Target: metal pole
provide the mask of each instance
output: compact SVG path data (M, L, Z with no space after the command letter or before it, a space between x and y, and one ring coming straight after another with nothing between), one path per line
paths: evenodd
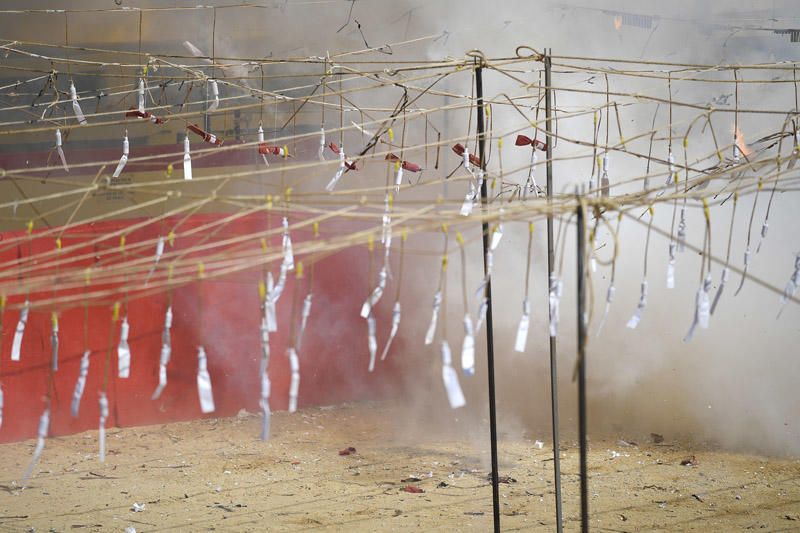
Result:
M586 337L585 304L585 215L583 205L580 201L580 197L576 194L579 203L577 210L577 299L578 363L578 388L579 422L580 464L581 516L581 529L583 533L589 533L588 495L587 454L587 419L586 396L586 366L585 351Z
M493 333L491 283L491 279L488 279L485 289L485 295L487 299L486 329L487 339L487 364L489 404L491 457L491 471L494 531L499 533L500 529L499 484L496 414ZM486 168L485 149L485 133L482 78L482 64L478 64L476 72L477 120L478 146L481 168L484 172ZM484 219L482 226L482 237L484 257L484 273L488 274L487 253L489 249L489 223ZM484 179L481 186L481 203L483 212L485 215L488 209L487 188L487 180Z
M560 452L558 396L557 363L556 337L550 335L549 342L552 428L554 469L554 482L556 513L556 529L558 533L562 533L562 508L561 485ZM553 138L551 134L552 128L551 62L550 53L546 52L544 59L545 75L545 102L546 124L546 188L548 204L552 203L553 185L552 148ZM548 272L548 287L555 268L555 258L552 214L548 211L547 226Z

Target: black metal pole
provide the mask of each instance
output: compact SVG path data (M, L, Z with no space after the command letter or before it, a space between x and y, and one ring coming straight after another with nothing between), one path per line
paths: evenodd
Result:
M550 335L549 340L551 403L554 473L554 484L556 511L556 529L558 533L562 532L562 507L560 455L559 420L556 337ZM552 128L551 61L550 55L548 51L544 57L545 75L546 152L546 188L548 203L552 202L553 186L552 147L553 138L551 134ZM552 214L548 213L547 222L548 274L548 285L555 268L555 258Z
M576 195L579 201L577 212L577 305L578 359L578 387L579 421L580 467L581 513L581 530L585 533L589 532L587 459L587 418L586 395L586 363L585 352L586 336L585 303L585 214L580 198Z
M494 357L492 309L491 279L488 279L485 289L485 295L487 299L486 329L487 339L487 363L491 456L491 471L494 532L500 532L499 486L495 388ZM484 172L486 167L485 152L485 133L482 78L482 63L476 67L477 124L478 148L481 168ZM482 224L484 263L484 273L488 273L487 254L489 247L489 225L485 218ZM484 179L481 185L481 201L482 209L485 215L488 209L487 186L487 180Z

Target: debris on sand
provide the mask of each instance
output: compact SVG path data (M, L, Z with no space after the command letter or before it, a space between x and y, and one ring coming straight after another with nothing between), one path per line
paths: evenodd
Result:
M253 413L249 413L246 409L243 408L238 411L236 417L239 421L240 420L246 419L250 417L257 416Z
M680 463L681 466L697 466L698 463L695 456L691 455L683 459Z
M351 446L343 449L337 453L341 456L346 456L351 455L356 453L356 448L355 448Z
M417 494L426 492L422 488L410 485L407 485L402 489L404 492Z
M651 439L654 444L658 444L663 443L664 439L663 435L656 433L650 433L650 435Z
M515 483L518 481L510 476L508 476L498 475L498 483L503 483L508 484ZM487 474L487 479L490 483L492 480L491 473Z

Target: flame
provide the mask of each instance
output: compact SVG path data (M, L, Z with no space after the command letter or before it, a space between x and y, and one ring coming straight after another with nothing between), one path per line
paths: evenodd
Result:
M613 22L615 30L619 31L621 29L622 25L622 17L618 15L614 17L614 21Z
M735 140L736 144L740 151L744 156L749 156L752 151L748 147L744 140L744 136L738 126L735 129Z

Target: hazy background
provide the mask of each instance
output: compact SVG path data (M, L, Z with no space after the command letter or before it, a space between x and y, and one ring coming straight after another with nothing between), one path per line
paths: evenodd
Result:
M235 56L315 56L372 46L437 35L407 46L394 46L393 58L440 59L478 48L489 57L510 57L518 45L552 49L553 54L716 64L757 63L800 60L800 44L773 30L800 28L800 14L791 0L758 3L758 8L743 8L740 1L549 2L407 1L360 0L320 2L249 2L270 7L262 10L225 8L198 12L144 13L142 39L154 53L185 53L180 43L187 38L202 49ZM637 441L650 433L772 454L800 454L800 400L796 392L800 369L798 349L800 309L791 304L777 322L778 296L748 282L739 297L732 297L739 278L733 274L708 331L699 330L690 344L682 341L692 319L700 258L688 251L678 257L677 288L665 289L667 241L654 234L651 242L648 304L638 330L624 328L637 303L644 245L644 229L627 219L622 224L616 298L602 336L589 339L589 414L593 430ZM495 329L500 434L549 440L546 259L543 221L537 221L532 270L532 324L526 354L512 352L520 312L528 224L510 222L495 259ZM397 429L448 427L473 437L476 449L488 448L484 331L478 336L476 377L460 378L467 394L468 408L451 413L441 386L439 346L424 347L423 340L438 277L437 260L421 255L409 260L403 295L404 315L397 346L390 358L404 358L405 394L399 399L409 406L409 416ZM796 229L797 197L786 193L775 198L767 239L750 272L781 288L788 281L799 244ZM575 387L570 378L575 357L574 229L570 228L566 244L559 352L562 429L569 435L576 431ZM135 51L138 38L137 13L70 14L69 25L73 40L87 45L110 40ZM5 15L0 19L1 37L59 41L64 15ZM739 105L790 111L794 107L792 83L742 86ZM461 351L460 261L452 253L449 283L449 340L455 355ZM702 104L735 91L732 84L675 83L672 94L678 100ZM562 192L588 180L592 157L555 163L555 187ZM650 128L656 105L643 104L619 108L625 136ZM611 76L611 89L667 97L665 81ZM743 116L739 124L747 139L780 130L784 116ZM739 201L731 261L741 267L747 219L753 199ZM470 238L468 284L475 312L474 292L482 273L477 227L463 232ZM555 66L554 85L604 90L604 81ZM723 256L731 207L727 205L713 211L714 253ZM644 161L612 155L612 182L644 173ZM90 2L4 2L2 7L53 8L58 4L106 9L115 5L111 0ZM558 108L568 110L603 103L604 97L559 93ZM559 123L561 134L584 139L591 138L591 116ZM596 300L594 334L605 297L609 271L601 266L593 275ZM501 75L489 71L484 79L486 96L520 89ZM411 249L440 253L442 236L434 233L411 237ZM493 117L496 131L524 125L516 114L499 109ZM467 134L464 116L439 123L444 138ZM525 164L530 152L515 150L509 138L502 158L508 167ZM702 244L702 217L692 208L688 228L689 242ZM730 144L733 116L714 116L721 144ZM696 113L675 109L674 135L680 138ZM452 78L442 87L459 94L470 94L469 74ZM394 96L359 96L358 104L395 105ZM711 151L707 133L690 147L690 157ZM658 206L655 225L669 229L671 208ZM561 142L555 156L587 155L587 151ZM767 199L760 197L753 233L759 232ZM464 183L434 193L463 198ZM390 309L394 289L391 282L380 305ZM603 231L596 244L609 243L600 254L607 258L611 242ZM662 106L656 119L666 135L666 109ZM409 143L423 143L420 130L409 130ZM121 6L159 6L163 3L122 1ZM447 149L442 151L448 172L456 162ZM654 154L666 159L666 143L655 145ZM770 72L743 72L742 77L767 78ZM380 324L379 345L383 345L389 324ZM712 270L715 288L721 271L716 264ZM646 139L631 146L646 153ZM617 141L616 120L612 118L612 143ZM544 182L543 168L536 171L539 184ZM721 72L717 79L732 79L730 72ZM345 144L358 146L357 134ZM171 2L189 7L196 2ZM681 160L679 140L674 150Z

